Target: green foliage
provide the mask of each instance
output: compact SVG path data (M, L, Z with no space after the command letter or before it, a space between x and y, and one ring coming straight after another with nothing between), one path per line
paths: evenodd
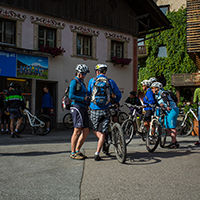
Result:
M175 91L175 90L171 85L171 75L178 73L192 73L196 72L197 68L192 60L187 53L186 26L187 28L186 17L186 9L181 8L177 11L170 12L166 15L169 20L174 28L162 31L160 35L154 38L147 40L146 41L148 56L146 60L146 67L143 60L142 64L139 69L138 90L142 92L141 84L140 84L142 80L147 79L151 77L160 77L162 74L166 80L166 85L163 89L169 89ZM158 46L166 46L167 52L167 57L157 57L158 53ZM154 34L148 35L147 34L147 38L157 35L157 33Z

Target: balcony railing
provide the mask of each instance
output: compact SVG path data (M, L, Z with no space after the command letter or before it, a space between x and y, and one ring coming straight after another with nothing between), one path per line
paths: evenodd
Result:
M183 74L173 74L171 77L171 85L176 86L199 86L200 84L199 79L200 81L200 73L187 73Z
M141 45L139 46L138 47L138 56L140 57L147 56L147 52L146 45Z

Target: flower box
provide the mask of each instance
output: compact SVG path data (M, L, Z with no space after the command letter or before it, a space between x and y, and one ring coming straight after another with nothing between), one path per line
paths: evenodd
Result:
M43 46L42 44L39 48L40 53L41 52L50 53L53 57L63 54L65 52L64 48L58 47L50 47L46 45Z
M114 66L118 64L121 64L121 68L122 67L125 65L129 65L132 60L133 59L125 58L119 58L115 56L116 57L112 57L111 60L111 62L114 63Z

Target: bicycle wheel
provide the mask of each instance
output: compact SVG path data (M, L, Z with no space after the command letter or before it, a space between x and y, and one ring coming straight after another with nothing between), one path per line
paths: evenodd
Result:
M129 115L128 114L124 112L120 112L117 117L117 122L120 124L122 124L125 120L129 118Z
M128 119L124 121L121 126L125 139L126 146L127 145L131 142L131 141L133 137L134 133L134 124L132 120L130 119Z
M161 131L160 138L160 147L164 148L165 146L167 133L166 132L163 128Z
M66 128L73 128L73 122L71 113L67 113L63 118L63 123Z
M114 123L112 130L112 136L113 144L115 147L115 152L117 160L121 163L125 163L126 159L126 145L124 135L119 123Z
M182 115L179 115L177 119L177 136L182 137L184 137L190 135L194 128L194 124L191 118L188 115L187 117L184 123L183 124L184 118L186 116Z
M47 115L43 114L42 114L37 117L37 118L43 122L45 123L43 124L42 124L37 120L36 119L36 124L40 124L40 126L35 127L36 134L41 135L47 135L49 132L50 134L50 132L52 128L52 124L51 117Z
M20 126L18 130L18 134L19 133L23 132L26 126L26 116L24 115L22 115L22 121ZM14 131L16 127L19 122L17 118L15 116L14 121L14 126L13 129L14 127Z
M161 130L161 128L157 121L154 121L152 126L152 130L150 130L147 132L146 143L146 147L149 152L154 152L158 146L159 142L159 134Z

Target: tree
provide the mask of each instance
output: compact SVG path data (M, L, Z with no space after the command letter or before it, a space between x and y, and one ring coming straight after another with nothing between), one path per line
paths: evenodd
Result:
M160 35L151 39L147 40L146 41L148 55L145 61L141 61L139 70L138 89L140 91L142 91L141 82L142 80L147 79L151 77L156 77L158 78L162 76L166 79L166 84L165 89L173 89L171 85L171 75L178 73L193 73L197 71L197 67L187 53L187 45L186 34L187 22L186 24L187 17L186 8L181 8L177 11L168 12L166 15L170 22L173 27L174 28L162 31ZM158 48L161 46L165 46L167 51L167 57L158 57ZM145 37L148 38L156 35L157 33L149 35Z

